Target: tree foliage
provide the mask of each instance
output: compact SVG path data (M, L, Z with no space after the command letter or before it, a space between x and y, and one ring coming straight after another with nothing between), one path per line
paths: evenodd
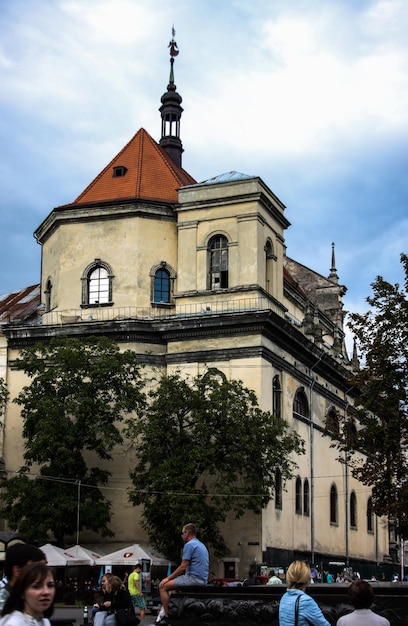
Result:
M56 340L23 350L15 365L30 377L31 381L14 400L22 409L24 448L24 464L17 475L3 481L3 514L12 529L21 533L27 541L48 541L50 533L61 546L65 536L72 536L77 529L78 497L79 496L79 529L88 528L104 536L112 535L108 526L111 515L111 504L99 488L108 482L110 471L102 468L100 461L110 461L113 447L123 441L120 425L126 415L138 410L144 403L143 386L145 382L133 351L120 352L115 343L107 339L89 338L83 341L76 339ZM86 453L93 461L93 465L88 468L85 458Z
M0 417L4 412L8 401L9 395L9 394L5 380L2 378L0 378Z
M362 367L353 377L352 384L359 394L356 408L357 428L349 428L344 430L340 443L341 448L350 452L352 472L364 485L372 486L373 509L376 514L389 516L395 520L397 529L402 537L408 538L408 414L407 410L408 370L408 256L400 255L405 274L405 287L401 289L398 284L391 284L379 276L372 285L373 295L366 299L371 308L366 314L352 314L349 325L355 336L361 357Z
M284 480L291 477L295 464L290 458L291 453L303 453L303 443L295 432L289 432L285 422L260 409L254 392L244 387L241 381L225 381L215 370L209 370L205 375L186 380L178 373L161 378L150 394L150 403L145 413L129 423L129 435L138 441L138 460L131 477L134 486L130 492L130 500L136 505L143 505L143 525L154 545L171 559L178 560L180 555L180 529L185 522L194 521L200 529L200 537L206 544L211 545L218 556L227 554L226 542L220 531L219 523L224 521L229 511L239 517L248 509L258 513L267 505L274 493L276 467L280 469Z

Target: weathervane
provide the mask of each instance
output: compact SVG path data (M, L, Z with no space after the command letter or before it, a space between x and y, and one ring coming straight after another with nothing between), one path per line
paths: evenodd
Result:
M168 46L170 49L170 53L169 53L173 61L173 58L179 54L179 50L176 42L174 38L175 36L175 31L174 26L173 24L172 31L172 39L169 44Z

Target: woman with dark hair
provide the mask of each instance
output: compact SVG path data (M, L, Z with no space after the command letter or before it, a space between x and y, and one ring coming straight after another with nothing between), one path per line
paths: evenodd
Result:
M55 582L53 574L49 567L44 562L37 562L33 563L29 563L20 570L18 577L4 606L0 622L0 626L50 626L49 618L53 612L53 605L55 594Z
M330 626L330 624L325 618L321 610L313 598L306 594L306 590L311 577L311 573L310 569L306 563L302 561L293 561L289 567L286 574L287 584L287 590L280 600L279 611L279 622L280 626L310 626L311 623L315 626Z
M372 586L366 581L360 579L353 582L348 589L348 595L350 602L355 610L351 613L340 617L337 622L337 626L390 626L389 620L373 612L370 608L373 603L374 597L374 592Z

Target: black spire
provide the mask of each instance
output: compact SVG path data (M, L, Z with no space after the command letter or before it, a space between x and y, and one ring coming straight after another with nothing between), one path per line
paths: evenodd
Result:
M338 283L339 278L337 274L335 259L335 244L333 241L332 245L331 266L330 273L328 278L333 282Z
M181 167L183 147L180 138L180 120L183 110L181 106L182 99L176 90L176 86L174 82L174 58L180 53L176 42L174 39L175 31L173 26L172 31L172 39L168 46L170 49L170 76L167 91L161 98L162 105L159 110L161 114L162 122L162 132L159 144L165 149L168 154L177 165Z

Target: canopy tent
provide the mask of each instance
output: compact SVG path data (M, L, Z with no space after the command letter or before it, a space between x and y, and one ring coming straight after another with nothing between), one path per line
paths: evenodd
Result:
M97 562L98 565L128 565L133 568L135 564L143 559L149 559L154 566L168 566L168 560L153 548L142 546L139 544L135 544L116 551L101 557Z
M42 546L40 546L40 550L44 553L47 561L47 564L52 567L63 566L67 566L67 560L62 549L52 545L48 543Z
M86 548L77 544L65 550L64 554L70 557L73 556L75 560L81 560L87 565L98 565L101 554Z
M65 550L49 543L39 547L44 553L46 557L48 565L53 566L68 566L91 565L95 565L95 559L87 554L75 549L78 547L74 545L74 549Z

